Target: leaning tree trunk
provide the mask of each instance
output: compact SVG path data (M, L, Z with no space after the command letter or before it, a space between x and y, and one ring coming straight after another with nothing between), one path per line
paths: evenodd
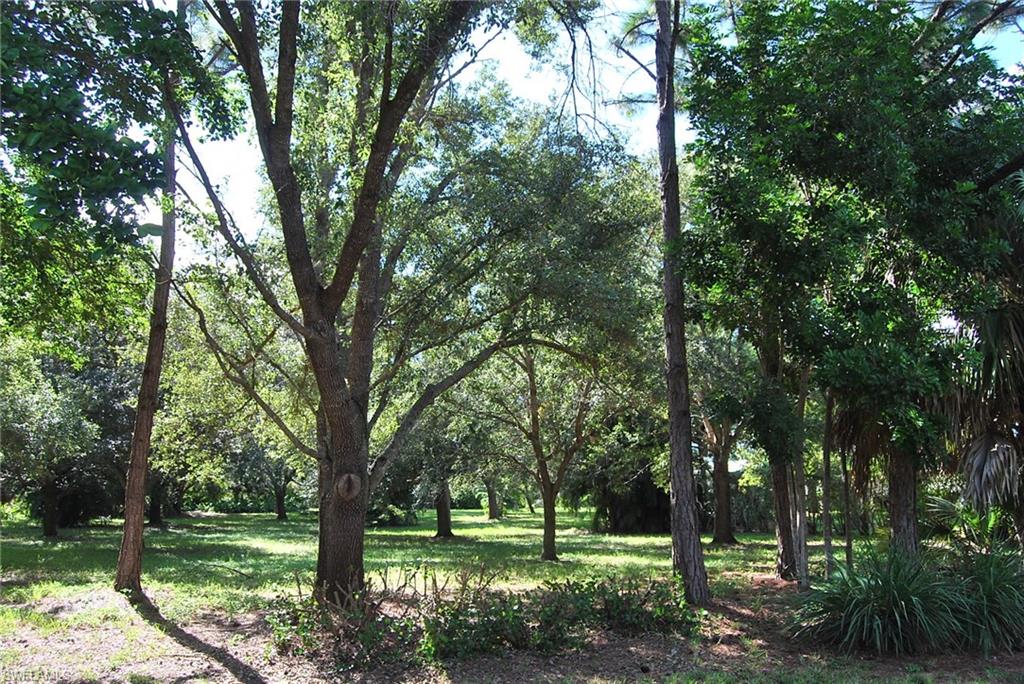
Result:
M42 520L44 537L58 537L59 510L59 494L57 485L55 479L49 478L42 483L42 492L43 514Z
M714 455L713 477L715 494L715 510L713 543L731 545L737 543L734 533L731 512L730 476L728 468L730 445L728 441L728 437L724 437Z
M557 561L556 544L556 498L557 494L551 486L542 486L543 512L543 542L541 560L548 561Z
M447 478L443 478L439 486L435 500L435 504L437 523L437 528L435 537L442 538L450 538L454 536L452 529L451 495L449 485Z
M287 512L285 504L286 494L286 486L275 486L275 506L276 520L283 521L287 520Z
M888 471L890 522L892 547L906 554L912 555L917 553L919 544L917 521L916 472L914 457L908 454L892 454L889 458Z
M676 268L674 252L681 235L681 221L678 166L676 157L674 72L676 39L678 24L678 4L663 0L655 0L658 25L655 43L658 105L659 111L657 124L663 231L663 290L665 305L663 314L666 356L666 377L669 413L670 480L672 559L674 571L683 577L687 602L698 605L708 604L710 593L699 534L692 463L692 433L686 350L683 284Z
M789 471L788 465L783 458L776 456L769 459L772 482L773 503L776 521L777 551L776 573L779 578L790 580L796 578L796 568L794 547L792 531L793 527L791 515Z
M485 485L487 497L488 520L496 520L502 518L502 512L496 486L490 481L485 481ZM532 504L530 504L531 508L532 513Z
M826 398L824 430L822 449L823 472L822 477L822 515L823 541L825 557L825 579L830 578L835 566L835 561L832 546L831 486L831 467L832 427L834 403L831 392L826 389Z
M151 472L151 477L152 483L150 489L150 498L148 516L150 526L163 526L163 510L162 506L164 487L163 478L159 473Z
M173 268L176 219L173 199L176 193L175 176L175 145L173 133L169 132L164 155L165 196L165 208L163 212L159 265L157 271L147 350L138 398L136 416L131 445L125 499L124 526L115 579L115 589L141 592L141 575L145 498L145 486L152 429L156 409L167 327L167 313Z

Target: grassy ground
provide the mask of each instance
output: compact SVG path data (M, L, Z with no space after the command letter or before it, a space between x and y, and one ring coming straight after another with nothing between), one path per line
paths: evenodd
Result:
M281 523L268 514L211 515L172 521L165 529L147 529L143 584L159 609L151 614L132 611L121 597L109 590L121 532L115 522L61 532L59 541L42 541L39 528L25 521L4 525L0 556L3 584L0 596L0 683L36 672L39 680L163 681L169 679L223 681L307 681L325 676L307 664L273 655L260 611L268 598L308 585L315 556L315 517L301 514ZM771 579L775 540L770 535L742 535L739 547L707 547L707 564L717 604L706 619L699 642L661 637L627 640L601 635L588 652L537 660L527 656L457 663L443 669L414 668L399 675L409 681L613 681L654 680L851 681L902 678L912 682L939 679L1024 682L1023 662L1010 659L862 660L813 651L788 639L785 622L797 600L792 588ZM366 546L370 573L422 565L441 573L480 565L502 570L501 583L520 589L551 579L590 574L667 575L670 550L667 535L618 536L590 533L586 514L561 513L558 535L559 563L539 562L541 523L539 516L515 512L498 522L487 522L480 511L455 511L455 540L433 540L433 516L427 512L416 527L370 530ZM812 545L812 567L822 563L820 545ZM510 668L524 668L522 678L509 678ZM400 676L392 672L375 675L387 680Z

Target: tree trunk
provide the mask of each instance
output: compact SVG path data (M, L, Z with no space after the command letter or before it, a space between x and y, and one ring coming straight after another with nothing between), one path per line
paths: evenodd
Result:
M496 520L502 518L502 512L496 488L491 481L485 481L485 485L487 496L488 520ZM531 510L532 512L532 503Z
M843 509L845 552L845 557L847 569L852 571L853 567L853 540L852 507L850 481L850 474L847 463L847 455L845 450L841 450L840 455L843 483Z
M543 504L543 545L542 549L541 560L548 561L557 561L556 546L556 494L551 487L544 487L542 492Z
M160 243L160 262L157 270L146 357L139 391L136 415L131 445L125 497L124 526L114 585L117 591L141 592L141 575L145 497L145 484L153 422L156 409L167 327L167 312L173 269L176 215L173 204L176 191L175 178L175 135L168 130L164 159L165 184L164 203L169 202L162 215L162 233Z
M734 533L731 512L730 476L728 468L730 444L726 436L714 454L713 477L716 503L715 510L713 543L731 545L737 543Z
M528 487L524 488L524 496L528 510L531 515L535 514L535 509L530 491Z
M676 157L674 71L676 38L678 26L678 5L664 0L655 0L658 27L655 41L658 103L659 111L657 124L663 231L663 289L665 304L663 315L666 356L666 377L669 413L671 526L673 570L683 577L687 602L704 606L711 599L699 533L692 462L692 431L686 350L683 284L676 269L674 252L681 235L681 222L678 166Z
M1022 551L1024 551L1024 497L1019 497L1018 500L1011 510L1017 535L1018 543Z
M831 488L831 467L832 427L834 403L831 392L826 389L826 400L824 430L822 449L823 472L822 477L822 529L825 558L825 578L829 579L835 567L835 561L832 546Z
M319 526L316 581L319 599L347 605L364 584L363 556L368 482L368 445L355 437L356 430L350 402L337 399L343 396L340 388L329 394L321 386L322 408L318 411L319 493ZM320 368L318 383L329 385L334 372L339 372L337 356L331 361L336 366L325 370L318 359L314 369Z
M892 547L906 554L917 554L919 539L918 535L916 501L916 469L913 456L906 454L892 454L889 459L888 471L890 522Z
M452 529L451 496L447 478L443 478L440 485L435 499L435 503L437 522L437 528L435 537L442 538L450 538L454 536Z
M163 510L162 506L164 487L163 478L159 473L151 472L151 477L152 483L150 489L150 498L148 516L150 526L163 526Z
M276 519L280 521L287 520L287 511L285 505L285 499L287 490L286 486L275 487L275 505Z
M772 492L776 522L777 552L776 574L779 578L790 580L796 578L796 566L792 532L793 528L791 515L789 471L788 464L779 457L769 458L772 481Z
M42 483L43 522L43 536L52 538L58 536L59 505L58 507L59 495L58 489L55 479L49 478Z
M804 449L804 432L803 428L811 368L807 367L801 373L797 413L801 424L800 435L793 458L794 508L795 512L794 529L794 551L796 564L798 588L802 590L810 589L809 563L807 537L808 531L806 495L807 494Z

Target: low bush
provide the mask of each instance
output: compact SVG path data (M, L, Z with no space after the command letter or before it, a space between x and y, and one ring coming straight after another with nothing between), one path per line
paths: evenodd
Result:
M436 575L408 572L396 588L387 589L383 574L367 591L346 601L344 606L319 604L311 598L279 598L271 603L266 616L279 651L311 655L329 645L339 663L361 666L415 654L429 662L508 650L529 650L552 653L581 646L593 629L605 629L631 635L649 632L691 633L698 619L685 604L681 588L674 582L634 579L592 578L576 581L549 582L536 589L516 594L494 588L495 575L483 571L463 571L440 582Z
M955 565L958 575L964 579L963 587L968 619L964 621L963 637L964 647L980 650L987 654L994 651L1013 651L1024 647L1024 564L1019 554L1006 548L997 546L989 553L965 554Z
M830 581L806 594L796 617L796 634L848 651L862 649L897 655L946 650L974 649L989 652L996 650L1010 651L1024 647L1024 570L1020 554L996 548L986 554L973 551L945 558L924 553L917 556L870 551L860 559L854 571L841 566Z
M957 641L965 608L961 588L947 573L939 572L922 558L893 552L882 554L872 551L859 560L856 571L841 566L832 580L806 594L798 614L798 634L822 642L836 645L845 650L867 649L882 653L899 655L939 649Z

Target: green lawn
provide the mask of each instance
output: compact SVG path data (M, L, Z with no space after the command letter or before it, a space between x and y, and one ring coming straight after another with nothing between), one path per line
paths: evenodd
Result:
M295 594L297 582L308 592L315 560L316 520L308 513L281 523L268 514L236 514L174 519L164 529L147 529L143 584L160 611L153 614L133 610L110 589L120 536L118 521L62 531L59 541L43 541L38 526L24 521L4 524L0 558L3 582L0 597L0 678L34 676L37 680L168 681L187 673L186 681L320 681L319 665L297 656L283 660L274 654L259 610L276 594ZM743 534L739 546L721 548L705 542L706 560L716 603L702 623L700 637L673 639L656 635L636 641L621 640L551 660L527 654L509 655L514 661L480 659L416 675L415 681L488 682L510 667L532 672L531 681L553 682L688 681L1014 681L1024 662L940 655L933 659L862 659L816 650L811 645L792 643L786 625L798 598L792 584L773 580L774 536ZM547 580L586 575L668 575L670 548L668 535L608 535L589 532L589 513L561 512L558 536L559 563L540 562L541 516L513 512L501 521L487 522L482 511L454 511L455 540L434 540L434 514L425 511L416 526L370 530L366 546L369 574L424 566L440 574L482 566L501 571L500 584L522 589ZM811 545L813 573L820 575L822 561L820 539ZM656 674L638 678L637 659L644 659Z
M166 528L146 528L143 585L160 600L168 616L180 619L213 607L231 612L256 608L264 598L283 591L295 591L297 580L308 585L315 562L316 516L292 514L288 521L277 521L271 514L235 514L171 520ZM512 512L500 521L487 521L482 510L460 510L452 512L456 539L434 540L434 513L423 511L414 527L371 529L366 544L368 573L423 566L441 573L482 566L502 571L499 582L516 587L533 586L545 580L585 574L668 574L671 547L667 535L608 535L589 532L589 513L560 512L558 534L559 563L539 561L542 527L541 516ZM58 541L43 540L39 526L25 522L4 525L0 562L5 580L2 592L2 603L25 603L48 597L60 597L111 584L120 536L118 521L62 531ZM771 535L742 535L743 546L724 549L708 547L707 564L715 589L727 592L736 581L724 570L771 572L775 541Z

